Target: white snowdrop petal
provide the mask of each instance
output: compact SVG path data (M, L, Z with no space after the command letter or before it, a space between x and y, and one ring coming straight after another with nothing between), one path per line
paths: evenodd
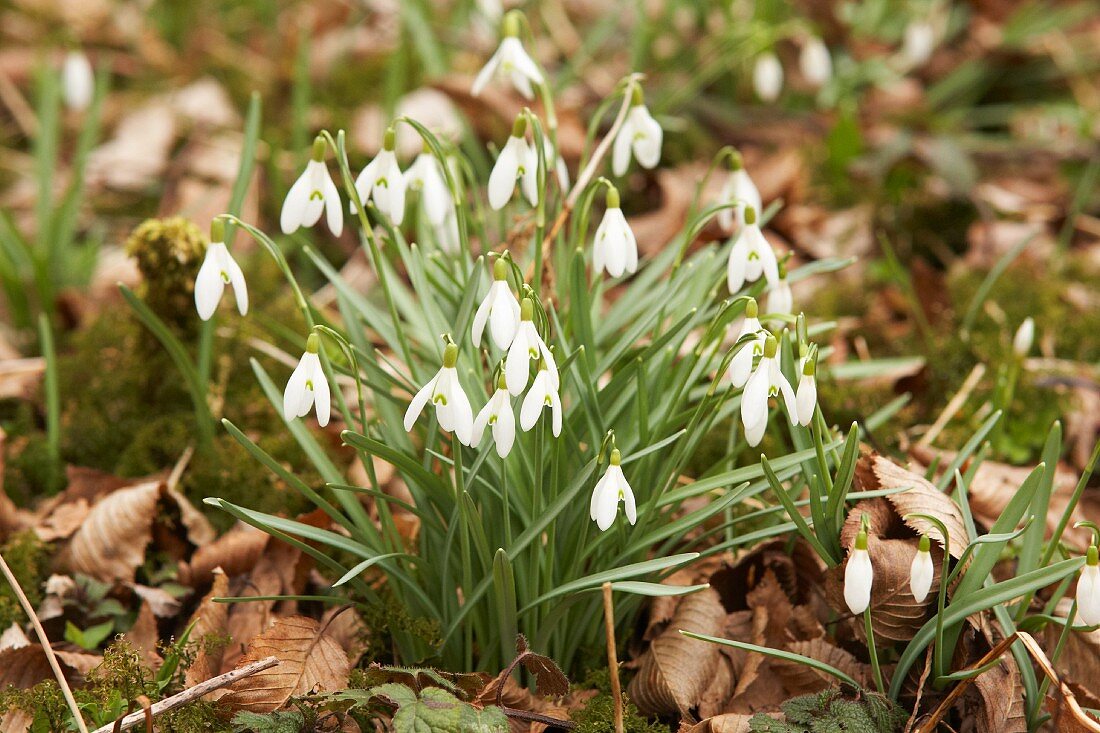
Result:
M331 405L331 400L330 387L322 367L318 364L314 376L314 404L319 426L324 427L327 425L330 419Z
M632 145L632 138L634 134L634 126L629 116L620 129L619 133L613 143L612 158L612 169L615 176L620 177L624 175L629 165Z
M406 431L410 431L415 422L431 398L433 394L440 373L438 373L430 380L415 394L406 411L403 424Z
M280 216L280 227L284 234L291 234L303 225L303 213L309 198L310 188L310 176L308 167L291 186L284 201Z
M504 458L508 456L514 443L516 430L515 425L515 417L511 405L507 400L507 392L503 392L506 400L493 427L493 434L497 452L500 457Z
M202 320L209 320L213 315L224 292L225 283L221 276L220 268L217 262L212 247L208 250L195 280L194 294L197 311Z
M867 550L853 549L850 554L845 569L845 578L843 591L845 602L853 614L861 614L869 607L873 577L873 569Z
M934 577L934 568L930 553L918 551L914 557L911 565L910 582L910 590L915 600L919 603L923 602L927 597Z
M308 376L306 365L303 358L294 369L284 390L283 403L283 417L288 421L298 417L298 411Z
M526 143L516 138L510 138L501 152L491 172L488 184L488 196L491 208L497 210L503 208L509 201L513 193L521 162L520 155L522 151L520 147Z
M817 394L816 381L815 377L803 374L800 380L796 395L796 400L798 423L804 426L808 426L813 417L817 401Z
M498 48L486 63L476 76L471 89L471 94L475 97L479 96L489 83L499 66L502 53L502 49Z

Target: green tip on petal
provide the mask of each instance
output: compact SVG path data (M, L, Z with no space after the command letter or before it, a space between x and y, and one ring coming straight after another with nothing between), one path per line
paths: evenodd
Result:
M610 456L610 466L619 466L621 463L621 455L620 451L616 448L611 451Z
M225 241L225 221L219 218L216 218L211 221L210 232L210 242L212 243Z
M765 340L764 349L764 356L767 358L775 358L777 351L778 343L774 335L769 334Z
M1098 556L1098 549L1096 545L1092 545L1087 549L1086 561L1088 565L1094 567L1100 564L1100 556Z
M744 220L747 225L755 225L757 221L757 214L755 208L756 207L748 206L744 208Z
M926 553L930 551L930 538L926 535L922 535L919 541L919 551Z
M533 301L529 298L524 298L521 302L521 321L529 321L533 320L533 309L534 311Z
M384 133L383 145L383 149L387 151L393 151L395 148L395 130L393 126L389 126Z
M640 85L635 84L632 91L631 106L640 106L644 105L644 93Z
M448 343L445 348L443 356L443 368L454 368L457 362L458 354L459 350L457 344L452 343Z
M607 209L620 208L621 201L619 191L612 185L607 189L606 200L605 198Z
M759 307L755 298L749 298L746 304L745 311L745 316L748 318L757 318L759 313Z
M512 137L517 138L524 138L526 133L527 123L528 123L526 115L527 114L521 113L514 122L511 134Z
M509 269L507 261L502 257L496 260L494 264L493 271L494 280L499 281L507 280L508 269Z
M326 143L325 139L321 134L315 137L312 148L311 159L318 162L322 161L325 157Z
M320 336L316 333L310 333L308 337L307 336L306 349L307 353L316 354L319 352L320 344Z
M519 37L521 25L524 16L521 11L514 9L504 15L502 22L502 37Z

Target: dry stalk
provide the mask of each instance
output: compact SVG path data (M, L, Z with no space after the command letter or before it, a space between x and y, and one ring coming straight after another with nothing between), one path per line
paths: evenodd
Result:
M148 716L157 716L195 700L215 690L229 685L234 682L279 664L278 658L271 656L209 679L158 702L149 707L127 715L120 720L97 729L91 733L110 733L130 729L146 721Z
M605 628L611 691L614 702L614 727L615 733L624 733L623 703L615 638L614 617L612 594L612 586L611 582L605 582L602 586Z
M81 733L89 733L74 697L43 627L27 597L2 555L0 555L0 570L15 593L24 611L30 620L68 706Z

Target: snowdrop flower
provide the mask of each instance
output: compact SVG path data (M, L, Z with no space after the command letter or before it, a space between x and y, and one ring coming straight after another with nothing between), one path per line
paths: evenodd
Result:
M428 221L434 228L439 229L454 210L454 204L445 180L443 169L438 159L426 149L414 161L405 172L404 177L407 187L420 193L420 202Z
M640 86L635 86L632 93L632 105L614 141L612 156L612 169L615 176L623 176L627 171L632 155L644 169L652 169L660 162L663 132L659 124L650 114L644 103L644 97Z
M1088 626L1094 626L1100 624L1100 562L1096 544L1088 547L1086 564L1082 570L1077 583L1076 599L1078 607L1078 613L1083 623Z
M527 99L532 99L534 95L532 84L539 85L544 84L544 78L537 65L526 51L519 39L520 13L513 10L505 16L502 25L502 40L497 50L477 75L473 84L471 94L476 97L481 93L495 74L499 73L510 80L515 89Z
M446 253L453 254L459 251L460 243L460 234L458 226L457 215L453 209L451 213L446 217L443 223L434 228L436 238L441 249Z
M329 423L331 404L330 389L318 355L320 343L319 336L312 332L307 339L306 350L288 381L283 395L283 414L287 421L307 415L310 409L315 405L318 424L323 427Z
M1013 342L1013 349L1016 355L1021 358L1026 357L1030 351L1034 340L1035 326L1034 321L1032 317L1027 317L1021 324L1015 334Z
M497 210L503 208L512 196L517 178L521 178L521 190L532 207L538 204L537 176L538 158L537 152L525 139L527 120L525 115L521 114L514 123L511 135L501 151L491 172L488 184L488 195L491 208Z
M533 323L533 302L527 297L521 301L520 314L520 323L508 350L505 369L506 383L511 394L518 395L527 387L530 361L541 358L551 386L556 390L559 386L559 376L553 354L539 335Z
M494 280L475 314L472 329L472 336L475 347L480 347L485 325L489 323L492 340L499 349L506 350L511 345L520 321L520 304L510 289L507 279L509 265L505 258L501 257L494 263L493 274Z
M753 72L753 85L755 93L762 101L773 102L777 99L782 89L784 75L781 63L774 53L766 52L757 59Z
M636 239L620 207L620 196L618 190L612 186L607 190L605 214L596 231L593 248L593 265L596 270L605 270L612 277L619 277L625 273L633 273L637 270L638 256Z
M804 78L815 88L820 88L828 82L832 74L832 62L828 48L818 36L810 36L803 43L800 51L799 62L801 72Z
M720 196L720 203L735 203L734 208L725 208L718 212L717 219L720 226L728 232L733 230L735 217L739 227L743 227L746 207L751 207L756 211L762 210L762 201L759 191L744 167L742 159L739 153L734 152L730 158L731 171L722 189Z
M905 28L902 47L902 55L911 66L921 66L930 59L935 47L936 37L935 30L932 24L926 20L913 20Z
M379 210L389 217L395 226L400 226L403 220L405 207L406 181L398 163L395 152L395 133L392 127L385 132L382 150L377 155L360 173L355 182L360 201L364 204L372 197ZM354 214L354 201L350 207Z
M809 426L814 414L817 402L816 369L816 358L808 358L803 361L801 368L801 374L796 392L795 402L796 406L797 423L803 426Z
M768 333L762 329L758 316L758 305L755 299L749 298L745 308L745 317L735 342L749 335L753 335L753 340L744 344L734 356L727 371L732 384L736 388L744 387L750 377L755 357L763 356L765 343Z
M597 523L601 531L606 531L613 523L617 515L619 501L623 502L626 516L631 526L636 523L637 518L635 497L621 467L621 455L619 449L612 449L610 457L610 464L607 471L594 488L590 504L590 518Z
M92 100L95 88L95 82L93 70L87 57L82 51L76 50L67 53L63 63L62 72L62 83L63 97L67 106L72 110L81 111L87 108Z
M541 362L539 371L522 403L520 413L520 426L525 431L531 430L547 406L551 407L552 419L552 432L555 437L559 436L562 428L562 407L558 390L559 386L558 375L555 367L552 373L548 367L553 365L545 359Z
M755 282L763 274L770 285L774 286L779 282L778 263L772 248L763 235L757 223L757 215L755 207L747 206L744 210L745 225L739 233L729 255L727 279L730 294L736 294L746 282Z
M772 283L768 293L767 312L771 314L791 315L793 311L793 297L787 277L787 273L785 265L781 263L777 265L778 280Z
M207 248L204 260L197 274L194 290L196 307L202 321L209 320L215 311L227 284L232 285L239 313L246 316L248 308L248 296L246 284L242 271L229 252L224 242L225 234L225 225L221 219L214 219L211 224L211 241Z
M864 524L857 535L854 547L849 554L845 572L843 593L845 601L851 612L858 615L864 612L870 606L870 598L873 579L873 568L867 551L868 541L866 518Z
M915 600L919 603L923 602L927 597L934 577L934 567L930 552L930 542L928 537L921 535L918 550L911 564L910 581L910 590Z
M749 378L742 393L741 414L748 444L753 447L759 444L767 424L768 416L768 401L770 397L777 397L781 394L789 416L793 424L797 415L796 397L794 391L780 368L777 352L778 345L774 336L768 335L765 341L763 354L758 365Z
M516 429L510 393L508 392L503 373L498 378L497 387L490 399L474 419L472 432L471 445L475 447L481 444L486 427L490 426L497 453L501 458L505 458L510 452L514 443Z
M440 427L454 434L463 445L472 446L473 420L472 407L461 386L456 368L459 347L451 341L445 347L441 369L414 396L404 416L404 428L409 431L429 401L434 405Z
M343 225L343 214L340 204L338 191L324 163L326 144L323 136L317 136L314 141L311 158L304 171L291 187L284 201L280 218L280 225L284 234L291 234L302 226L311 227L319 221L322 211L326 213L327 226L335 236L341 236Z

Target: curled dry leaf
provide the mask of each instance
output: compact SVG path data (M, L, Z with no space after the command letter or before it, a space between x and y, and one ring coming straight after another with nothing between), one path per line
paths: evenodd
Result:
M209 524L183 496L171 490L159 479L152 479L111 492L96 502L61 554L61 562L72 571L82 573L105 582L133 582L135 569L144 562L146 549L153 539L156 520L163 506L166 511L177 512L187 530L187 539L195 546L213 539L213 531ZM180 538L173 534L168 539L176 543Z
M681 733L751 733L750 722L753 716L744 714L721 714L706 719L694 725L681 727Z
M905 517L917 513L930 515L940 520L946 526L949 536L950 554L958 559L971 539L964 523L961 511L955 502L922 476L907 470L880 455L862 456L857 464L856 477L860 491L903 488L908 490L885 497L908 527L918 533L925 534L943 546L942 532L932 522L918 517Z
M346 687L350 668L347 654L318 621L302 616L289 616L276 621L272 627L253 640L241 661L242 665L270 656L279 658L279 665L238 681L230 686L228 694L221 698L221 702L233 710L263 713L274 711L284 706L290 697L304 695L312 691L333 691Z
M221 568L225 575L233 576L248 572L254 568L270 538L268 534L257 528L239 522L225 534L208 544L200 545L192 556L189 562L180 563L180 581L193 587L204 586L213 579L215 569Z
M185 673L185 686L191 687L216 675L221 667L224 648L220 645L204 644L204 639L223 636L226 632L229 609L227 604L214 602L213 598L226 596L228 592L228 580L225 573L216 568L213 573L213 581L209 591L196 608L188 624L191 628L190 640L199 644L194 660Z
M39 644L29 644L24 646L8 648L0 652L0 690L12 686L18 689L27 689L46 679L52 679L53 675L45 653ZM82 682L85 675L101 663L102 659L99 655L54 648L63 673L70 684L76 685Z
M1025 632L1017 632L1017 636L1022 642L1035 663L1052 682L1052 691L1045 701L1045 705L1052 718L1051 722L1053 729L1063 733L1100 733L1100 723L1083 710L1067 684L1061 680L1051 663L1035 639Z
M795 641L787 644L787 650L825 663L847 674L861 684L866 685L870 677L868 666L855 658L851 653L836 646L822 637L806 641ZM784 686L790 695L795 696L816 692L836 685L836 679L832 676L808 666L774 658L771 662L771 667L783 681Z
M143 600L134 624L123 636L141 655L146 665L155 670L159 669L162 664L163 660L157 651L157 644L160 637L157 625L156 617L149 602Z
M721 636L725 628L727 613L717 592L711 588L686 597L678 607L668 627L651 645L640 661L640 669L628 686L628 695L644 714L666 714L677 713L690 718L692 708L696 706L712 682L719 659L719 646L687 637L679 633L680 629L712 636Z

